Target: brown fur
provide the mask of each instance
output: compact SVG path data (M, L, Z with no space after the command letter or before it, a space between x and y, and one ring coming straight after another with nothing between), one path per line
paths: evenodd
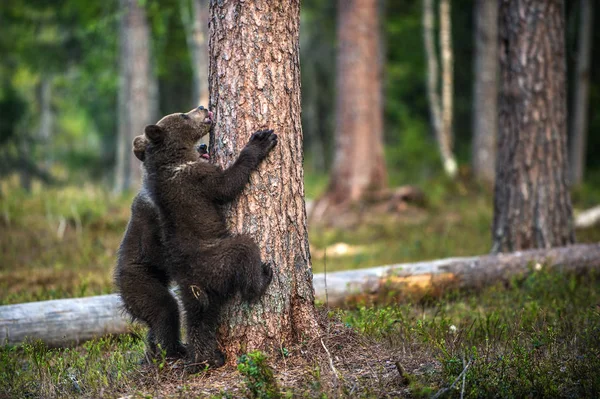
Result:
M168 288L169 284L172 280L164 256L164 250L158 210L151 199L144 182L140 191L133 200L130 219L118 252L118 257L114 275L115 283L128 313L136 320L144 322L149 328L147 343L149 356L158 356L158 344L168 357L183 357L186 351L180 340L180 321L177 303ZM148 142L144 136L137 136L133 143L133 153L143 163Z
M149 142L145 153L144 164L147 173L144 185L160 212L164 249L161 259L165 264L169 279L173 279L180 287L182 300L186 313L188 340L188 363L193 364L205 363L217 367L224 363L224 355L217 349L216 331L222 306L237 293L241 293L243 299L250 301L259 298L265 291L272 278L272 268L261 261L259 248L250 237L242 235L234 236L227 229L221 206L237 197L249 180L249 176L277 143L277 136L270 131L261 131L254 133L236 161L230 168L223 170L209 163L200 161L194 147L197 141L209 131L211 123L206 123L209 112L199 108L184 114L172 114L144 130Z

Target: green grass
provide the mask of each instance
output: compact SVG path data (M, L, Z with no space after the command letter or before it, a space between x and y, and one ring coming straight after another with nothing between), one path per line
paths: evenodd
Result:
M120 391L135 390L141 381L138 364L143 352L143 341L127 334L117 337L109 337L87 342L78 348L50 349L40 342L27 343L19 347L5 346L0 348L0 397L23 398L27 397L42 398L99 397L105 392L110 392L111 396Z
M489 287L478 293L449 293L434 304L396 304L388 306L342 311L340 315L347 324L361 333L386 342L392 347L402 347L410 355L429 354L440 364L439 370L428 373L416 373L410 376L412 395L428 395L452 384L469 363L465 381L465 397L539 398L574 397L600 397L600 276L594 273L582 276L566 275L560 273L536 272L522 281L513 283L508 288L501 285ZM458 397L463 384L461 380L446 397Z
M0 197L0 228L3 232L0 236L0 304L7 304L39 300L104 294L112 291L112 272L116 259L116 252L128 220L132 193L121 197L112 197L107 190L95 186L69 187L46 189L36 186L30 195L4 182L2 192L10 194Z

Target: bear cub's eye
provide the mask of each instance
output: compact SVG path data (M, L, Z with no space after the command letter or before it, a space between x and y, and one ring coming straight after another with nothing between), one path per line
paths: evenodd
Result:
M180 116L185 119L190 119L188 115L183 113L181 113Z

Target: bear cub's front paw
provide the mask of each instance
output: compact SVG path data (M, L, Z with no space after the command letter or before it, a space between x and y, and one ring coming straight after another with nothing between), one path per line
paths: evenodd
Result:
M278 138L276 134L271 130L261 130L256 132L251 136L249 141L248 146L256 150L260 159L262 159L267 156L270 151L276 146Z
M267 287L268 287L272 280L273 275L273 271L272 267L270 263L262 263L263 278L264 284L264 290L262 291L265 291Z

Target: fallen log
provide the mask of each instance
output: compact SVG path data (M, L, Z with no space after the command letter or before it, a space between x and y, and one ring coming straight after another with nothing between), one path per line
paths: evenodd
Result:
M366 269L353 270L314 275L313 283L316 298L331 305L343 303L349 296L362 293L372 294L386 288L409 292L414 291L426 292L434 289L459 288L475 288L499 281L507 281L517 275L524 275L532 270L547 267L557 270L576 272L600 267L600 244L580 244L566 247L538 250L533 250L504 254L444 259L424 262L399 264ZM130 332L130 321L122 312L122 302L117 294L92 297L56 300L0 306L0 342L7 344L18 344L28 338L41 340L50 346L62 346L80 342L103 335Z
M451 288L478 288L500 281L507 281L516 276L525 274L534 269L539 270L544 267L567 272L577 272L600 267L600 244L579 244L570 246L547 249L531 250L502 254L451 258L413 263L398 264L367 269L362 269L336 272L325 275L315 274L313 281L316 297L321 300L327 300L330 305L337 305L344 302L350 296L365 293L374 294L383 289L391 289L405 293L419 294Z
M23 342L27 339L41 340L50 346L64 346L78 343L103 335L124 333L129 331L129 321L122 311L122 303L120 297L115 294L90 297L53 300L10 305L0 306L0 344L18 344Z

